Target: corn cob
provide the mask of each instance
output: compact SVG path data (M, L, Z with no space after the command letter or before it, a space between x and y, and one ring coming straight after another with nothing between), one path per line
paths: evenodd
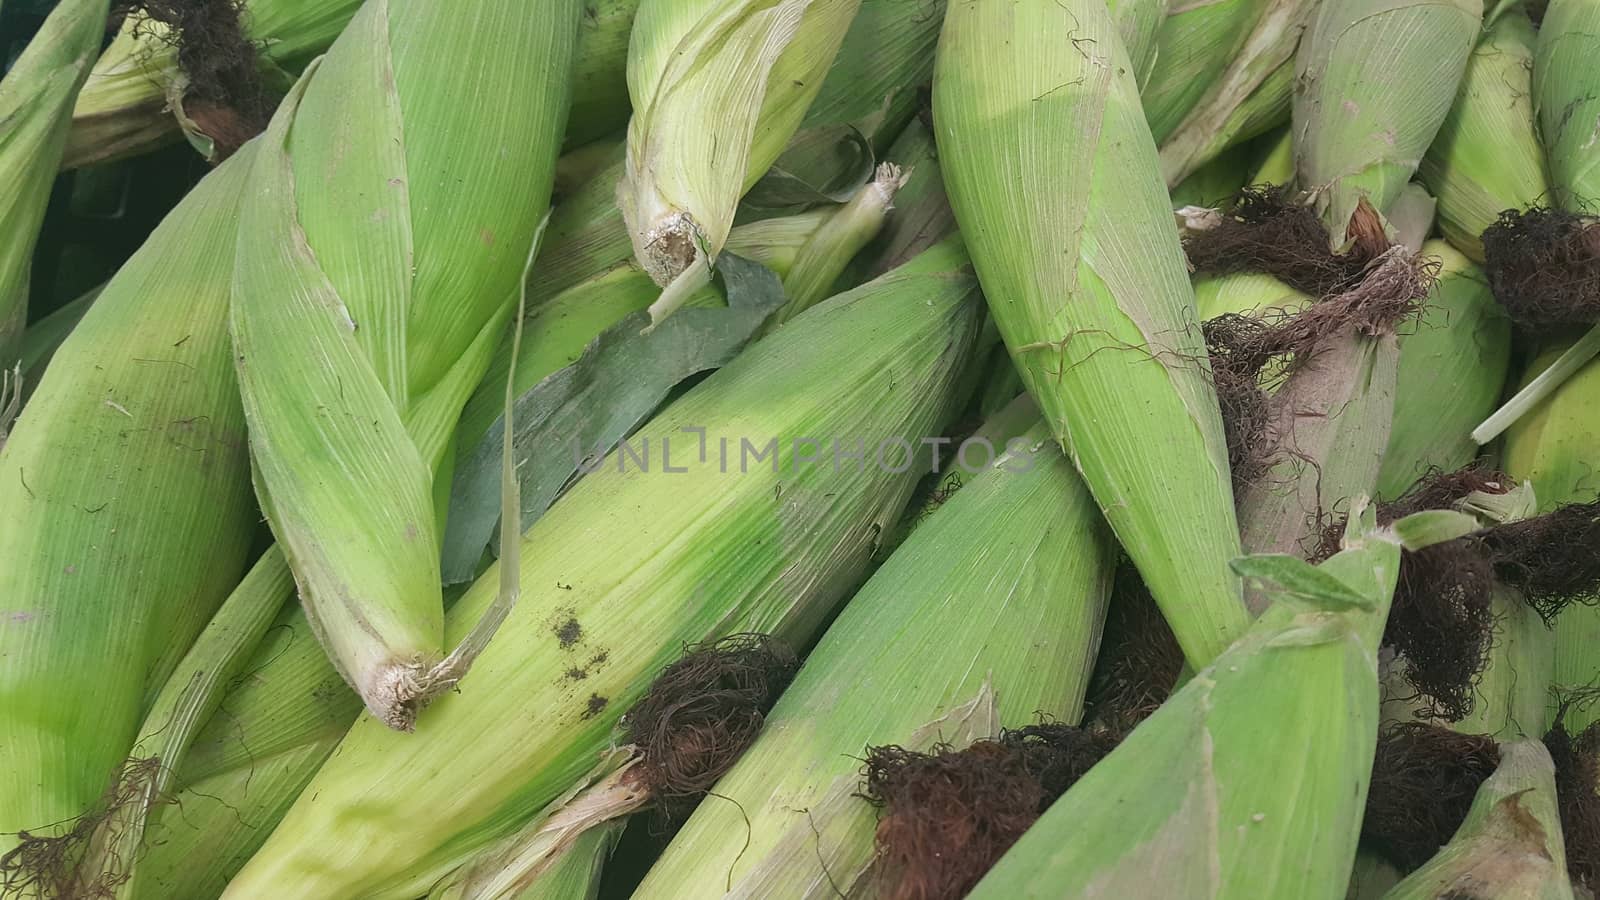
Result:
M1028 0L1017 4L961 4L947 13L934 86L935 121L946 185L997 323L1021 375L1156 597L1192 664L1201 666L1235 639L1248 623L1236 580L1224 563L1237 553L1230 477L1215 390L1211 387L1193 297L1147 128L1140 114L1129 66L1109 16L1097 0ZM1082 52L1058 52L1072 38Z
M1600 155L1595 152L1594 136L1600 116L1600 100L1593 91L1595 53L1600 44L1600 8L1588 0L1551 0L1540 26L1533 75L1533 103L1547 155L1555 197L1561 207L1570 210L1588 210L1600 197Z
M913 744L912 734L923 731L927 742L954 737L957 713L977 696L990 708L968 713L983 723L975 736L990 737L994 722L1020 722L1040 712L1069 722L1078 720L1116 556L1091 498L1041 423L933 513L860 591L808 659L806 666L768 717L766 730L713 792L732 803L703 802L640 886L640 897L698 897L705 883L730 884L729 897L822 897L849 890L871 861L874 812L856 793L858 756L868 745ZM971 601L981 596L996 601L980 627L972 627Z
M1557 809L1555 770L1548 750L1537 739L1522 739L1500 744L1501 764L1479 789L1468 815L1452 840L1431 860L1384 895L1391 900L1443 900L1466 893L1515 900L1572 900L1573 888L1567 872L1562 826Z
M860 4L860 0L783 0L776 4L747 0L719 3L708 0L642 0L630 43L627 78L635 112L629 124L625 175L618 197L638 261L657 283L665 287L689 267L713 265L726 242L740 196L766 171L798 128L817 93Z
M1525 209L1549 198L1545 159L1535 127L1531 81L1536 30L1525 12L1516 8L1502 18L1477 42L1455 101L1417 171L1421 180L1438 199L1440 229L1447 240L1462 253L1480 264L1485 260L1480 235L1505 209Z
M1479 454L1470 429L1493 409L1503 390L1510 361L1510 329L1476 265L1443 241L1431 241L1423 246L1423 255L1441 261L1440 274L1417 322L1400 335L1400 354L1391 431L1377 483L1377 494L1387 498L1396 497L1430 469L1454 472Z
M27 310L31 262L52 185L65 143L70 107L83 83L105 27L107 6L98 0L68 0L58 5L0 83L0 163L7 173L7 188L0 196L0 266L0 369L9 370L17 365Z
M1226 66L1208 77L1214 78L1172 131L1159 138L1163 174L1169 185L1176 183L1235 142L1249 139L1287 120L1295 72L1291 60L1318 0L1273 0L1262 7L1236 57L1224 61Z
M1504 469L1513 476L1531 483L1541 511L1547 511L1563 504L1591 501L1600 490L1592 463L1600 443L1600 422L1593 414L1594 397L1600 396L1600 362L1591 361L1507 429L1502 454ZM1565 610L1556 622L1554 684L1568 687L1592 684L1600 668L1594 648L1600 645L1600 609L1578 604ZM1575 734L1600 718L1600 707L1573 706L1565 724ZM1563 346L1556 343L1531 361L1526 376L1532 379L1562 356Z
M419 705L461 676L482 636L446 658L433 485L462 405L488 366L511 307L532 235L548 199L568 90L579 9L576 0L559 0L542 22L524 15L512 0L476 4L470 16L416 0L375 0L364 7L320 64L307 70L268 128L251 171L257 187L243 206L230 324L261 501L295 575L311 622L336 665L376 716L394 728L409 729ZM424 73L421 60L464 53L477 63ZM485 77L506 90L483 90Z
M969 895L974 900L1101 895L1335 898L1342 896L1351 872L1378 724L1376 656L1399 565L1400 541L1393 531L1376 529L1371 509L1361 502L1346 533L1344 550L1316 568L1286 556L1241 559L1241 571L1280 584L1279 599L1239 641L1184 686L1052 806Z
M15 846L17 832L72 820L102 794L135 736L142 710L242 572L255 522L248 486L244 425L233 379L225 324L236 210L249 162L244 157L212 173L164 222L114 278L58 351L0 456L0 581L11 612L0 637L0 838L0 849Z
M1600 196L1600 153L1595 152L1595 136L1600 127L1600 102L1591 86L1594 54L1600 47L1600 9L1586 0L1557 0L1550 4L1540 28L1535 53L1532 87L1534 109L1549 164L1550 183L1558 206L1571 213L1589 211ZM1473 439L1486 444L1589 362L1600 350L1600 326L1594 327L1474 431Z
M179 801L175 806L158 808L156 829L163 839L145 848L141 871L161 898L213 897L263 840L348 727L359 706L310 635L303 615L287 614L276 624L250 664L251 681L230 695L226 710L206 725L178 775ZM579 355L595 332L630 311L641 309L654 294L653 282L628 261L558 296L529 318L531 336L517 357L515 386L519 392ZM733 252L766 262L782 274L789 271L800 248L833 211L827 210L765 220L736 228L729 242ZM456 441L467 448L476 445L504 408L504 390L512 353L509 341L503 346L457 428ZM208 864L200 868L186 861L203 855ZM250 815L235 815L234 808L254 810Z
M1383 214L1410 179L1450 109L1478 33L1482 14L1482 0L1423 2L1416 0L1350 0L1321 4L1296 56L1298 86L1293 107L1298 187L1313 192L1335 248L1342 247L1359 201L1363 198Z
M367 719L360 720L263 848L235 879L226 896L255 896L264 889L302 896L414 896L492 840L518 827L591 768L616 719L682 642L756 630L793 643L814 629L871 556L872 545L906 502L914 477L898 444L933 433L951 404L947 394L977 332L976 284L960 247L943 244L882 278L816 308L699 384L631 440L637 450L680 434L672 478L627 464L622 448L570 490L526 535L520 581L531 588L458 693L439 698L414 736L396 735ZM835 435L846 449L887 441L884 466L806 464L788 443L804 436L827 442ZM451 611L449 634L458 635L492 599L497 573L491 570ZM765 455L733 477L717 468L748 446ZM708 427L706 462L700 462L682 428ZM610 541L601 535L624 530L628 541ZM370 791L381 783L389 794L379 802ZM641 507L660 513L640 521ZM473 691L473 680L497 689ZM728 437L727 455L714 451Z
M210 140L182 111L188 81L179 64L179 52L171 28L138 11L129 15L111 45L100 56L73 111L73 123L63 165L72 169L146 152L178 138L185 131L202 147ZM618 131L625 126L628 112L625 71L628 36L639 0L591 0L581 21L573 80L572 107L565 138L567 146L577 146ZM259 65L268 80L286 80L328 49L360 8L363 0L243 0L239 14L249 42L259 50Z

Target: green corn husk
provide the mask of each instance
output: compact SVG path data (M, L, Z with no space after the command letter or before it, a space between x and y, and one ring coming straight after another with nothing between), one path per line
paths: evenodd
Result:
M68 895L98 896L96 889L113 886L115 898L132 898L140 895L140 859L150 816L157 804L169 798L173 782L195 735L221 704L224 685L238 676L283 604L281 599L293 591L293 579L275 547L256 564L193 644L153 701L117 786L118 803L107 809L89 837L73 874L74 883Z
M1240 188L1246 185L1249 174L1249 148L1240 147L1231 149L1198 168L1170 189L1171 206L1175 209L1191 206L1206 208L1216 208L1236 195Z
M1296 54L1298 84L1293 106L1298 186L1313 193L1335 249L1345 245L1349 220L1363 197L1382 214L1405 188L1448 113L1479 32L1483 0L1346 0L1321 5Z
M932 132L920 119L913 119L895 140L886 155L888 161L901 167L905 181L895 196L894 203L877 238L859 253L842 278L841 283L853 284L876 277L902 264L956 231L954 217L949 207Z
M1178 124L1159 138L1163 174L1169 184L1175 184L1233 144L1252 138L1285 122L1289 116L1295 76L1292 58L1319 0L1274 0L1262 6L1259 14L1236 56L1224 61L1226 67L1204 77L1213 78Z
M220 710L199 730L173 779L173 800L154 809L138 871L137 900L209 900L215 898L254 852L338 743L361 710L361 702L332 668L290 591L277 598L287 604L246 665L249 676L228 692Z
M1358 851L1345 900L1378 900L1403 879L1402 873L1379 854L1373 851L1363 848Z
M936 47L947 0L916 0L913 10L900 0L860 0L859 8L846 33L821 88L802 119L801 133L813 129L828 129L847 124L859 129L877 148L892 137L914 109L916 92L931 80Z
M1510 359L1510 324L1491 294L1480 268L1445 242L1435 240L1424 245L1423 254L1441 261L1438 279L1416 324L1406 326L1400 338L1400 355L1391 431L1377 483L1378 496L1396 498L1429 470L1456 471L1480 453L1469 433L1495 407L1505 385Z
M967 719L974 737L993 737L998 723L1021 723L1041 713L1066 722L1077 722L1098 641L1117 551L1088 492L1041 422L929 517L858 593L806 661L805 666L767 718L763 733L681 829L635 895L678 899L702 896L708 883L734 897L828 897L862 888L873 851L874 808L859 796L859 757L867 746L896 744L924 750L935 740L953 740ZM971 613L978 605L990 610L977 622Z
M1239 506L1242 545L1247 552L1305 555L1314 550L1321 528L1318 514L1347 506L1348 502L1371 491L1380 473L1393 418L1400 352L1394 332L1368 337L1350 328L1323 341L1311 358L1299 364L1273 395L1267 439L1274 449L1274 461L1266 474L1240 491ZM1259 613L1264 597L1250 595L1251 607Z
M1600 45L1600 9L1590 2L1552 2L1541 25L1534 59L1533 101L1548 159L1553 192L1558 206L1572 212L1592 212L1600 193L1600 153L1595 152L1596 137L1600 129L1600 96L1592 87L1593 58ZM1487 444L1583 368L1600 350L1600 326L1594 327L1474 431L1473 439Z
M1522 739L1500 744L1501 763L1479 789L1467 817L1448 844L1428 862L1383 896L1389 900L1444 900L1465 896L1483 896L1506 900L1571 900L1575 894L1566 869L1566 855L1557 803L1555 767L1545 747L1538 739Z
M56 354L0 456L0 591L10 610L0 644L0 850L13 847L22 828L41 834L84 813L108 786L133 740L144 708L243 571L256 520L250 496L244 422L233 377L226 314L237 206L250 163L246 153L203 180L116 275Z
M0 169L6 172L6 189L0 193L0 310L0 369L11 370L18 362L27 314L32 257L65 143L71 105L83 83L105 27L107 4L101 0L66 0L57 6L0 82Z
M209 142L181 112L187 77L178 69L177 51L168 28L138 13L129 16L115 38L96 63L73 112L73 123L63 166L76 168L139 154L177 139L185 128L201 146ZM626 125L628 110L625 71L628 37L639 0L588 0L580 26L566 144L574 147L619 131ZM362 0L245 0L239 5L247 36L260 50L260 67L271 79L286 80L328 49L362 6Z
M73 330L105 286L101 285L89 291L30 325L23 334L20 344L19 362L21 371L31 382L39 378L51 359Z
M139 12L129 13L115 39L96 63L73 112L73 125L63 166L70 169L134 155L177 139L181 133L182 94L187 84L177 65L178 52L169 29ZM262 69L269 72L298 71L330 46L358 9L362 0L245 0L239 12L248 37L260 48Z
M214 896L263 840L348 727L359 706L313 640L303 616L291 614L281 618L250 664L251 682L230 695L226 709L206 724L177 780L183 786L176 809L159 808L157 829L164 839L146 847L142 871L159 871L160 897L184 899ZM629 260L560 295L531 316L517 359L515 390L520 393L554 370L579 356L595 332L630 311L640 309L655 295L654 283ZM733 251L788 273L800 248L835 210L825 210L769 219L736 228L729 242ZM504 389L512 349L504 344L457 427L456 442L473 447L504 410ZM185 857L201 855L195 844L204 846L205 868L184 863ZM244 818L232 813L234 806L259 810ZM240 771L259 772L260 778L240 778Z
M832 289L850 262L879 232L898 192L904 186L906 176L902 169L890 162L878 166L874 177L821 225L801 248L783 280L783 288L788 299L773 316L769 328L785 323L831 295Z
M1532 81L1533 105L1546 151L1555 199L1562 208L1575 211L1592 210L1600 198L1600 153L1596 153L1596 123L1600 121L1600 96L1596 92L1595 60L1600 48L1600 7L1589 0L1551 0L1539 27Z
M601 872L622 832L624 819L603 823L579 833L551 859L542 857L532 862L513 855L488 857L441 880L428 895L428 900L595 900L599 892Z
M1545 158L1535 126L1531 85L1536 31L1526 13L1517 8L1499 19L1476 45L1454 102L1417 172L1421 180L1438 199L1440 230L1453 246L1480 264L1484 258L1480 235L1505 209L1523 209L1550 200Z
M948 394L978 332L977 283L959 246L943 244L888 275L816 308L703 381L629 440L636 450L678 435L673 474L645 470L619 453L572 488L525 536L520 581L530 589L457 692L436 700L414 735L397 735L372 720L361 719L224 896L247 897L280 892L302 897L414 897L489 843L521 826L595 765L617 719L684 643L752 630L797 643L817 627L870 558L878 534L893 524L917 477L894 438L913 442L935 432L953 403ZM792 444L798 436L873 449L887 439L885 463L828 465L803 463ZM498 573L491 569L451 611L449 634L461 634L494 599ZM728 437L729 453L711 452L700 462L686 428L704 426L708 451ZM771 439L779 448L750 466L744 445L763 451ZM582 681L564 677L573 664L588 665Z
M629 124L626 171L618 196L637 260L664 287L693 265L714 264L727 239L740 197L769 167L795 133L817 93L860 4L860 0L734 0L642 0L632 35L628 61L628 82L635 112Z
M242 208L231 320L258 492L298 583L310 620L336 665L373 714L394 728L409 729L419 706L461 677L484 634L446 657L433 486L462 406L485 372L512 309L531 241L548 199L566 106L579 3L560 0L543 20L530 19L515 0L475 4L470 16L419 0L367 3L327 55L300 80L264 135L251 172L255 186ZM480 62L473 66L425 67L426 62L465 54ZM496 78L506 89L483 91L485 70L510 66Z
M1549 728L1549 691L1554 678L1555 633L1515 588L1495 583L1490 598L1495 632L1472 692L1472 710L1455 722L1434 718L1432 723L1466 734L1487 734L1504 741L1526 736L1541 737ZM1538 512L1532 486L1525 485L1501 495L1471 494L1455 508L1475 514L1488 526L1530 518ZM1383 720L1387 723L1424 719L1430 700L1404 681L1404 659L1398 659L1384 676Z
M1317 567L1283 556L1245 558L1241 571L1279 583L1279 598L1241 640L1201 671L1055 803L970 893L972 900L1088 896L1134 896L1339 898L1343 895L1351 873L1377 734L1378 717L1377 650L1398 572L1400 545L1395 533L1375 528L1372 510L1363 503L1354 511L1343 551Z
M1168 14L1169 0L1106 0L1117 27L1118 34L1131 62L1137 84L1142 88L1151 76L1156 62L1158 33Z
M1158 144L1165 142L1219 80L1231 63L1239 58L1256 25L1278 0L1222 0L1215 2L1188 0L1169 0L1168 16L1157 29L1156 55L1152 71L1142 88L1143 107L1151 131Z
M590 340L631 313L647 308L661 291L628 254L624 236L621 262L536 304L525 319L525 336L516 359L514 389L519 396L556 370L577 361ZM794 270L798 255L842 209L826 207L794 215L771 218L736 227L729 236L729 251L767 266L782 278ZM456 433L457 443L469 447L475 445L504 412L504 388L512 363L509 335L499 348L478 387L464 407ZM552 258L552 265L570 269L573 264ZM540 258L551 248L547 242ZM708 286L705 293L716 293Z
M1503 469L1512 476L1532 483L1541 513L1567 503L1592 501L1600 490L1593 463L1600 451L1600 418L1593 414L1600 397L1600 362L1591 361L1507 429L1502 452ZM1577 603L1562 612L1555 624L1556 658L1553 683L1559 686L1592 686L1600 667L1600 608ZM1564 723L1570 733L1576 734L1600 718L1600 704L1572 706ZM1560 357L1564 347L1557 343L1530 362L1525 378L1529 378L1545 370Z
M1225 563L1238 553L1231 483L1220 415L1183 256L1126 56L1101 0L1027 0L1013 4L960 3L947 13L934 86L935 124L946 186L989 300L989 308L1021 375L1151 589L1192 664L1200 668L1242 633L1249 623L1237 580ZM1060 52L1071 38L1083 52Z
M906 20L901 0L862 0L860 9L844 38L844 51L837 56L805 118L782 155L800 154L812 169L829 169L813 158L828 156L852 129L874 147L889 141L912 113L916 89L928 80L943 7L942 1L931 0L925 15ZM632 257L628 228L618 207L618 187L624 176L626 146L620 143L582 186L561 202L552 215L529 289L529 306L535 310L548 298ZM841 196L826 199L844 201L865 179L860 178Z
M1294 181L1294 157L1292 129L1285 128L1265 146L1264 151L1253 171L1248 183L1256 185L1288 185Z

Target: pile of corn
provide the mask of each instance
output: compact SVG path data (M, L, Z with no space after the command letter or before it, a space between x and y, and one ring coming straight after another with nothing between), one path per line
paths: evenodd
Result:
M1593 898L1600 887L1600 217L1600 0L4 0L0 24L0 899L668 898Z

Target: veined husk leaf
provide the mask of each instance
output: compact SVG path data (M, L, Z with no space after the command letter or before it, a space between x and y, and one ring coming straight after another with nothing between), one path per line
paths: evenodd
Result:
M244 422L233 374L225 321L237 209L250 164L246 153L202 180L116 275L57 352L0 455L0 592L8 608L0 644L0 850L12 847L20 829L41 834L82 814L106 789L132 742L146 705L240 576L257 521L249 491Z
M525 257L548 199L567 101L579 3L560 0L539 20L513 0L474 4L470 15L419 0L369 0L334 47L298 82L262 138L242 214L230 320L259 496L294 572L310 619L336 665L376 716L395 728L408 729L418 707L459 677L471 659L446 654L433 485L459 411L484 372L511 312ZM475 65L437 65L467 56ZM490 66L497 89L484 90Z
M32 257L65 143L72 104L89 71L105 26L108 5L102 0L62 0L0 81L0 170L5 171L6 188L0 192L0 318L0 369L11 370L18 362L27 311Z
M1600 418L1593 413L1600 400L1600 361L1591 361L1507 429L1502 452L1502 466L1509 475L1532 483L1542 513L1564 504L1593 501L1600 490L1593 463L1600 452ZM1600 659L1600 608L1576 603L1562 612L1556 623L1556 659L1553 683L1562 686L1581 686L1593 683ZM1574 704L1564 722L1569 732L1576 734L1600 717L1600 704ZM1558 341L1532 360L1524 376L1525 382L1555 361L1566 347Z
M978 330L977 283L959 245L945 243L886 276L818 307L699 384L648 424L598 470L577 483L525 536L520 579L528 591L461 687L430 707L414 735L398 735L369 719L360 720L264 846L228 888L229 898L284 891L297 896L414 897L479 849L520 826L593 766L616 721L685 643L751 630L803 643L870 559L878 534L893 523L913 487L912 453L898 445L936 433L953 402L948 395ZM498 573L491 568L450 612L448 635L464 633L494 598ZM885 459L831 466L832 439L850 453L858 437L866 454L883 444ZM640 451L664 465L669 453L673 470L645 469ZM706 428L704 446L687 428Z
M1537 32L1524 10L1514 9L1502 17L1476 44L1456 97L1418 171L1419 178L1438 199L1439 224L1444 237L1460 251L1481 264L1484 258L1480 235L1505 209L1521 210L1550 200L1545 158L1535 123L1532 94L1532 73Z
M437 884L428 895L428 900L587 900L595 900L600 887L602 872L622 832L627 819L615 819L593 826L574 835L551 856L534 859L515 853L522 847L511 845L510 853L489 855L459 870Z
M628 253L626 237L620 231L622 247L619 261L605 268L601 262L586 279L534 304L525 323L526 335L516 361L515 388L519 396L557 370L576 361L592 339L630 314L646 308L661 292ZM730 234L727 251L765 265L781 277L790 271L801 249L836 212L836 207L824 207L798 214L765 219L736 227ZM464 447L474 446L503 413L503 388L511 363L509 339L502 343L479 385L463 409L455 440ZM551 267L576 270L577 266L569 261L550 258ZM543 262L550 247L548 239L539 259ZM612 178L607 196L613 195L616 179ZM552 217L552 226L561 217L559 209ZM608 174L621 176L620 168Z
M1401 328L1399 365L1390 435L1377 482L1378 496L1396 498L1429 470L1455 471L1479 456L1479 449L1469 433L1493 409L1503 393L1510 361L1510 324L1491 294L1480 268L1450 245L1437 240L1424 244L1423 254L1441 261L1437 284L1424 302L1421 317Z
M625 176L617 194L637 260L662 287L692 265L713 264L725 245L741 195L765 172L794 134L815 97L861 2L856 0L642 0L629 50L628 81L635 112L629 124Z
M1354 859L1378 726L1377 649L1398 572L1400 547L1393 534L1374 528L1372 512L1361 500L1346 535L1344 550L1316 568L1290 557L1245 557L1243 570L1278 584L1278 599L1241 640L1195 676L1054 804L968 895L976 900L1046 897L1133 896L1342 898Z
M76 871L77 889L93 895L92 885L115 885L115 898L133 898L140 895L141 861L149 824L158 805L172 799L174 782L196 734L222 704L227 684L241 675L252 654L293 589L292 577L277 548L271 548L253 567L194 642L152 702L132 748L119 786L124 799L106 812L89 839Z
M1480 29L1483 0L1343 0L1322 3L1295 56L1298 85L1294 100L1293 119L1298 187L1313 193L1335 249L1344 246L1351 217L1362 197L1383 214L1409 181L1449 111Z
M1107 5L1117 26L1117 31L1133 67L1137 84L1142 87L1150 77L1156 63L1158 34L1161 26L1167 17L1170 0L1107 0Z
M1555 767L1546 748L1536 737L1500 743L1501 763L1479 789L1466 818L1450 841L1434 857L1387 893L1386 900L1444 900L1465 895L1491 896L1500 900L1571 900L1575 894L1566 868L1566 855L1558 809Z
M947 0L862 0L820 89L804 115L800 131L852 124L872 139L875 146L892 139L897 128L886 119L900 119L909 113L917 91L931 80L936 48Z
M1598 77L1595 62L1600 49L1600 7L1589 0L1551 0L1539 27L1532 80L1533 104L1547 156L1554 198L1561 207L1573 211L1592 211L1600 196L1600 91L1595 90Z
M946 187L997 325L1024 381L1145 579L1193 666L1202 666L1240 635L1248 623L1237 580L1225 563L1238 553L1230 475L1218 406L1185 262L1126 55L1101 0L1024 0L1018 3L960 3L947 12L934 86L935 126Z
M172 109L180 109L187 82L177 63L177 51L168 28L136 12L128 17L110 46L101 54L76 105L64 166L74 168L142 153L179 138L184 122ZM626 124L628 109L625 70L629 31L639 0L589 0L580 27L573 81L572 107L564 142L574 147L621 130ZM328 49L360 8L363 0L244 0L239 6L247 37L259 48L261 69L282 78L284 72L300 72L311 60Z
M1266 11L1281 0L1169 0L1168 16L1157 30L1155 61L1152 72L1142 88L1143 105L1150 129L1158 143L1164 143L1209 91L1213 89L1225 70L1240 57L1240 53Z
M905 182L896 194L894 203L877 238L860 253L842 278L843 282L852 283L878 276L902 264L955 231L954 215L949 207L932 131L920 120L913 118L895 140L886 155L888 161L901 167Z
M874 807L858 796L860 757L869 745L910 745L914 731L953 712L984 688L993 692L994 717L1005 725L1022 725L1041 713L1065 722L1077 722L1098 642L1117 552L1089 493L1039 422L1007 453L988 465L918 526L845 608L767 718L764 731L684 825L639 888L640 896L678 898L703 896L705 884L731 885L731 896L826 897L845 890L873 857ZM952 728L933 728L926 743L949 738Z
M1461 720L1435 723L1466 734L1489 734L1502 739L1544 735L1550 716L1550 687L1554 684L1556 633L1516 590L1497 584L1491 596L1491 608L1496 627L1488 655L1472 691L1473 705L1471 712ZM1403 660L1398 660L1385 679L1385 699L1383 711L1385 721L1407 721L1419 718L1418 712L1427 705L1428 698L1417 695L1416 689L1404 682Z
M1294 77L1291 60L1319 0L1272 0L1262 7L1240 49L1213 78L1178 124L1159 140L1163 174L1169 186L1180 181L1231 144L1257 135L1287 119Z
M1273 448L1275 460L1267 473L1242 490L1238 505L1242 544L1247 552L1307 555L1314 550L1321 532L1321 515L1348 507L1349 502L1372 491L1381 469L1393 417L1400 352L1398 337L1393 332L1371 337L1349 328L1323 341L1310 359L1304 360L1273 394L1266 439ZM1259 613L1266 598L1251 594L1252 605Z

